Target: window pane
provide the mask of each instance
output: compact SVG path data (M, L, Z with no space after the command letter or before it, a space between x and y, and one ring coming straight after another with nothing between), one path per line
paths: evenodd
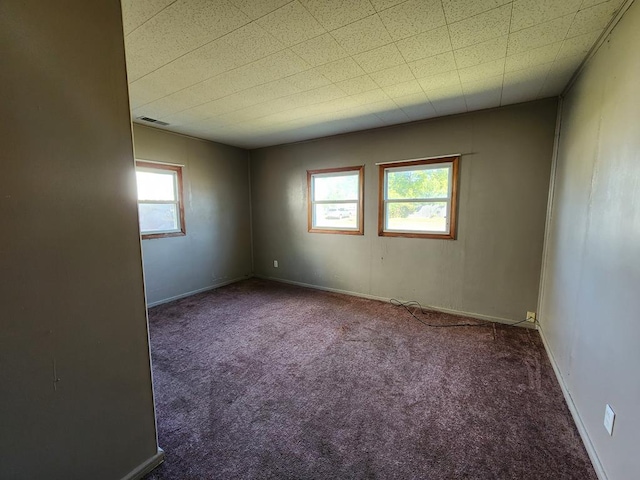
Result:
M317 175L313 175L314 186L313 190L314 194L314 201L339 200L351 200L358 201L359 182L358 173L349 173L347 174L337 174L329 176Z
M142 171L136 171L137 178L138 196L138 200L172 201L176 201L175 192L175 174L171 172L165 173L157 173Z
M314 227L325 228L348 229L358 229L358 220L357 203L350 203L346 204L314 204Z
M432 198L448 198L449 168L443 167L441 168L436 168L405 170L388 170L387 175L387 199L409 199Z
M412 231L419 232L447 232L447 225L446 221L447 209L447 202L399 202L397 203L387 203L386 206L387 223L386 230Z
M139 204L140 230L144 233L151 233L173 231L179 231L178 213L176 204Z

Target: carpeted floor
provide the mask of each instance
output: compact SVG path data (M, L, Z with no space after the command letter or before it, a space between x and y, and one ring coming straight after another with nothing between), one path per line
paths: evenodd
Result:
M558 479L596 480L595 476L536 330L490 324L486 327L429 328L416 321L403 309L386 303L252 279L151 309L149 315L160 446L166 451L166 462L147 476L147 480L174 479ZM449 323L462 319L442 313L424 316L431 322Z

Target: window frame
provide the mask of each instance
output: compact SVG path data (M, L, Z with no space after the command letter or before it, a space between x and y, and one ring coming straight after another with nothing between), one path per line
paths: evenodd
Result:
M176 204L178 214L179 230L153 233L143 233L140 227L139 214L138 219L140 235L143 240L150 239L173 237L186 235L186 230L184 210L183 183L183 176L182 174L183 166L179 165L142 160L136 160L135 166L136 172L140 169L148 170L161 170L174 172L175 177L176 201L153 201L137 200L138 208L140 204Z
M457 204L459 173L459 164L460 156L449 156L443 157L392 162L383 163L379 164L378 224L378 235L388 237L425 238L455 240L457 232ZM397 199L398 201L403 200L409 200L408 203L429 200L425 203L433 203L446 201L448 205L447 217L449 221L449 231L441 233L433 232L409 231L386 230L386 206L388 202L387 195L387 172L395 168L411 167L412 166L434 165L435 164L451 164L451 181L449 191L449 195L444 199Z
M308 214L308 233L315 233L354 235L364 235L364 165L356 166L332 168L311 170L307 170L307 192ZM353 229L330 228L314 227L313 222L314 205L319 204L353 203L353 201L338 201L334 200L320 201L314 201L313 194L313 177L316 175L327 175L344 173L345 172L358 172L358 195L357 206L358 224L357 228Z

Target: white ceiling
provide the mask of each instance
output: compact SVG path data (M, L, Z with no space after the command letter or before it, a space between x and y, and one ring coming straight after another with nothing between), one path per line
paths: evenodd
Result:
M159 0L122 0L131 102L134 117L147 116L169 123L168 130L248 148L277 144L544 98L559 94L624 0Z

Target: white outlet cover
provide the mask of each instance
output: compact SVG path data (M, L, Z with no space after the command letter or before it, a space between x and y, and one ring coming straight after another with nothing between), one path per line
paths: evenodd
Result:
M274 260L273 263L274 268L278 268L278 261L276 260Z
M605 410L604 420L604 424L605 428L609 434L610 435L612 435L615 417L615 413L609 404L607 404Z

